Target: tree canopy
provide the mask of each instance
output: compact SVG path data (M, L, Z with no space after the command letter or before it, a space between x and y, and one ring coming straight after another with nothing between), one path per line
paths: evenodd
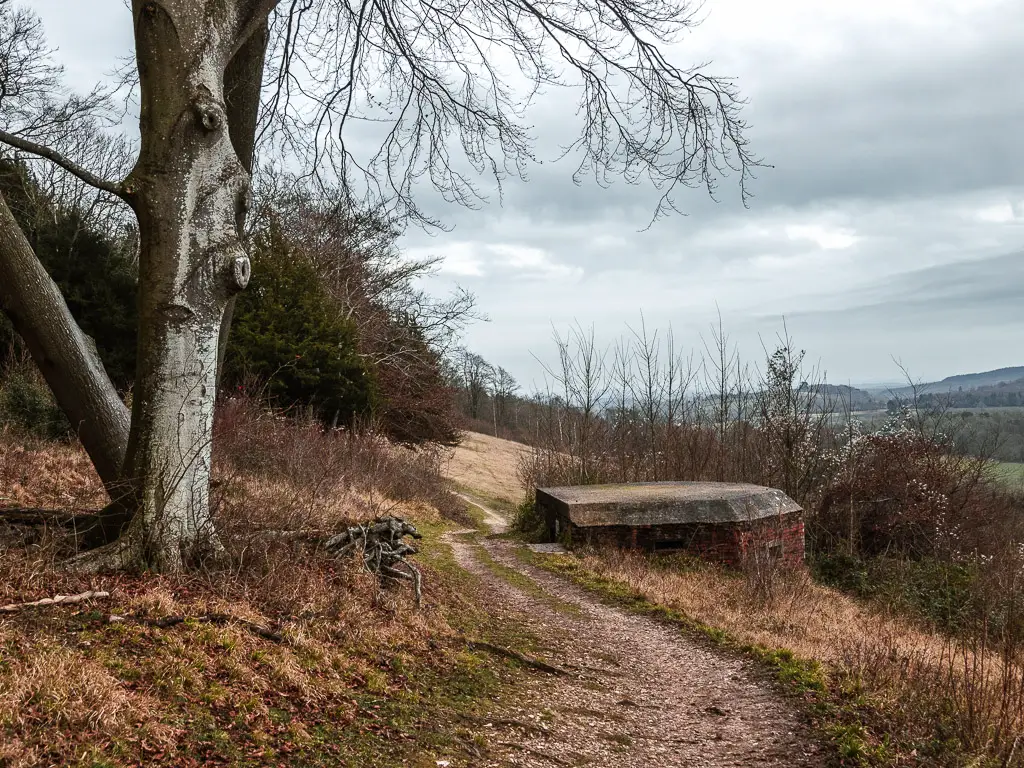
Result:
M328 424L352 424L357 418L370 416L374 398L373 374L358 354L355 324L341 315L324 288L309 257L288 242L278 226L272 223L255 237L251 251L255 276L236 306L232 336L228 347L224 381L228 387L244 388L248 383L256 387L278 406L286 408L301 406L312 408L320 420Z
M448 200L471 205L483 198L476 181L482 176L500 184L511 175L523 177L535 158L528 106L542 91L567 88L578 101L578 132L567 148L580 174L650 183L664 195L654 215L675 207L674 191L694 185L714 194L722 176L736 171L742 195L756 159L749 151L738 93L732 81L672 62L667 51L696 23L695 9L682 0L573 0L539 5L529 0L410 2L403 0L131 0L135 68L127 68L138 106L139 146L105 138L104 125L120 83L82 95L69 92L34 15L0 0L0 141L18 156L47 160L63 173L70 198L82 199L82 188L130 209L138 236L137 335L132 407L130 415L80 322L5 201L0 206L0 305L23 340L102 477L113 502L100 518L108 548L82 557L83 568L140 566L172 571L223 552L210 510L209 491L215 393L237 298L251 282L253 264L246 236L256 152L300 167L303 177L337 189L342 205L381 211L387 221L427 220L415 195L427 181ZM319 347L313 356L325 366L346 364ZM423 322L410 324L409 339L430 338Z

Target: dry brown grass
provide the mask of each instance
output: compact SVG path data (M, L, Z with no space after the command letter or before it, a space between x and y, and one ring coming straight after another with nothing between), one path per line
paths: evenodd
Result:
M941 637L917 630L911 623L873 609L840 592L814 583L804 570L780 575L771 600L762 600L755 596L741 573L689 560L686 566L655 566L647 556L635 552L616 550L596 550L583 555L582 563L589 571L628 585L652 602L670 607L702 623L725 630L745 644L789 648L799 656L835 663L843 662L849 648L885 629L896 630L916 648L930 649L937 655L942 646Z
M598 550L584 553L580 563L589 573L628 586L651 603L666 606L698 622L725 631L741 644L793 651L798 657L823 663L835 685L863 693L891 719L889 727L904 731L898 735L929 742L942 734L959 742L957 749L974 756L1005 759L1016 740L1024 738L1024 654L1018 646L1000 646L995 638L955 638L929 630L920 624L813 582L804 570L778 574L769 599L741 573L689 560L666 558L655 560L639 553L616 550Z
M524 489L518 477L518 469L521 459L530 449L522 444L474 432L467 432L459 446L454 451L448 463L447 474L454 482L484 495L517 504L522 500Z
M390 607L381 605L377 585L362 574L351 574L344 587L344 600L331 616L285 618L264 610L260 603L226 597L201 579L189 581L143 578L114 585L112 599L92 606L106 612L152 618L219 613L263 624L276 624L287 640L279 645L255 635L240 623L218 625L190 622L163 629L132 622L109 624L86 613L59 611L3 617L0 623L4 662L0 669L0 765L74 764L82 754L117 756L113 764L205 765L203 754L225 756L267 744L301 750L302 738L282 732L282 711L293 731L307 733L319 727L343 728L357 716L355 701L363 690L383 694L402 690L406 682L393 670L431 657L443 664L448 652L435 643L449 633L442 614L435 610L415 612L404 594L393 593ZM231 747L210 743L216 731L232 730Z
M373 435L326 434L311 424L274 418L248 402L233 402L219 416L216 446L215 514L231 561L185 576L121 575L81 576L56 567L68 540L57 531L17 535L0 530L0 603L98 589L112 592L109 601L0 616L0 765L206 765L210 759L229 764L308 764L303 754L343 754L341 739L386 740L385 733L358 705L364 696L376 697L380 707L415 690L409 674L445 675L464 662L445 616L457 597L444 576L425 565L424 610L415 610L408 585L384 586L354 563L331 560L307 544L270 541L253 530L328 530L383 514L397 514L437 533L443 525L440 508L452 509L437 453L395 448ZM79 445L17 443L0 435L0 505L63 509L101 506L106 498L86 456ZM164 629L145 622L165 617L199 617L207 615L230 617L216 624L189 620ZM272 627L285 638L280 644L253 633L244 622ZM126 622L107 622L109 614L131 617ZM346 730L360 716L370 724Z
M89 459L78 444L27 442L0 426L0 507L26 506L58 509L95 508L106 504L106 493Z

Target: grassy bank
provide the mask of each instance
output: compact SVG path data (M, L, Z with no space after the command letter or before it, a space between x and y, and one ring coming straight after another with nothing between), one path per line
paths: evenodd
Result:
M327 435L311 425L280 419L238 403L220 417L216 447L216 519L229 557L226 562L174 578L149 574L86 576L59 567L74 542L65 532L0 524L0 605L99 589L110 596L83 603L0 614L0 764L6 768L41 765L100 766L202 765L395 766L479 765L487 746L474 736L476 720L507 695L524 672L513 662L468 649L465 637L479 638L504 647L527 649L533 642L518 629L488 617L475 580L456 565L442 535L471 521L462 505L449 495L435 455L395 448L373 436ZM414 560L424 572L424 604L418 609L407 584L383 584L352 561L336 561L313 549L253 535L259 529L284 530L300 526L331 529L380 514L395 514L414 522L425 536ZM98 507L104 493L79 445L40 441L9 433L0 437L1 506L33 506L61 510Z
M773 672L787 689L803 699L818 730L832 743L842 765L1000 766L1024 764L1018 745L1024 729L1022 670L1020 663L1006 665L996 649L942 635L904 617L893 615L814 583L806 573L772 575L770 582L678 556L652 556L616 551L595 551L558 557L524 554L532 563L561 574L623 606L670 622L719 646L755 658Z
M327 616L282 618L260 611L256 601L225 600L214 584L202 579L182 581L142 577L95 584L111 591L111 598L77 608L20 613L0 620L0 764L13 767L46 764L96 766L165 765L430 766L445 758L453 765L470 765L485 752L465 718L479 714L505 693L520 673L501 660L468 651L460 638L464 633L504 645L522 642L514 633L483 619L472 589L438 538L450 525L436 519L419 521L424 532L425 607L416 611L407 593L389 590L383 594L369 575L349 572L333 574L331 587L344 593L346 607ZM148 623L108 621L109 614L145 617ZM279 642L253 633L252 626L273 627ZM155 625L170 617L189 617L166 628ZM210 615L225 617L217 625L203 620Z

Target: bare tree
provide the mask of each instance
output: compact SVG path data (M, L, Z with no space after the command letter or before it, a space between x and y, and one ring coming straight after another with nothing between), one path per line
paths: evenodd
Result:
M578 448L578 453L573 457L579 467L582 482L592 482L597 470L599 448L597 434L601 417L608 405L607 396L613 383L609 375L607 360L607 351L598 347L593 326L586 330L577 322L563 338L556 331L554 335L559 357L559 369L551 369L545 365L545 371L562 389L572 444Z
M632 386L631 392L633 401L643 420L645 428L644 448L646 455L647 470L653 480L659 480L657 428L663 416L664 404L661 377L662 364L660 358L660 349L657 330L649 334L642 315L640 330L632 329L635 367L635 376L631 378Z
M580 98L581 130L569 151L576 153L578 172L652 183L664 193L655 215L675 206L673 194L680 186L703 186L712 194L724 173L737 171L743 195L754 159L746 142L738 97L732 82L672 64L662 49L695 24L693 12L683 0L577 0L540 6L529 0L410 2L403 0L131 0L140 111L140 142L133 169L121 180L110 180L52 141L101 107L102 95L65 94L34 16L0 0L0 82L1 143L47 160L83 182L127 204L136 217L139 235L139 358L130 420L98 360L6 208L0 204L0 301L80 434L113 498L103 533L112 544L82 562L96 567L131 565L175 571L197 556L219 551L208 503L212 424L218 365L235 294L247 286L250 268L243 241L257 131L267 147L301 161L308 175L339 182L346 202L362 197L402 215L424 218L412 199L414 184L424 176L450 199L470 204L481 197L471 177L478 172L500 181L510 173L522 175L534 154L523 110L537 90L574 85ZM499 60L514 62L532 90L509 85L497 69Z
M483 357L464 348L456 350L456 364L461 385L466 394L469 413L471 418L475 419L479 418L488 387L493 377L493 368Z
M719 452L724 445L730 417L730 409L732 401L732 370L736 362L735 351L729 349L729 341L722 324L721 314L719 313L717 326L711 326L710 331L712 338L710 343L702 337L705 355L704 362L704 387L710 401L712 421L716 429Z
M495 433L498 437L498 423L506 423L508 406L512 399L519 390L519 384L511 374L500 365L492 370L491 385L492 411Z

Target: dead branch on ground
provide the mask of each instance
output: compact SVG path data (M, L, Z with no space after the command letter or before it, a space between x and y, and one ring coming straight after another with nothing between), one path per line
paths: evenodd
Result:
M517 651L493 644L486 641L471 639L464 640L468 648L472 650L478 649L506 658L514 660L525 666L559 676L571 676L572 673L565 669L548 663L542 660L528 656Z
M88 591L83 593L75 595L57 595L51 598L46 598L35 601L16 603L0 606L0 613L14 613L28 608L43 607L66 604L75 604L91 599L101 599L110 597L110 593L105 591Z

